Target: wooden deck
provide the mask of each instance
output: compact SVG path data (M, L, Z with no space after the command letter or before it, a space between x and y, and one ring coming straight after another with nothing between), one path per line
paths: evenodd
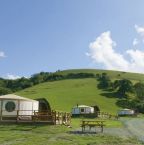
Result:
M70 125L71 119L71 114L66 112L52 111L41 111L43 112L33 111L33 112L30 110L18 110L16 115L1 115L0 123L11 123L9 122L14 123L44 123L56 125L59 124L65 124ZM30 115L21 115L20 111L21 112L25 112L24 111L28 112L29 111L33 113Z

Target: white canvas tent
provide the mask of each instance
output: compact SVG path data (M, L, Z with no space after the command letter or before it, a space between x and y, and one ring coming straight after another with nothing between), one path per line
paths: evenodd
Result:
M33 118L30 116L34 114L34 111L38 111L39 107L39 102L35 100L30 99L15 95L16 94L10 94L6 95L0 96L0 119L2 122L3 118L6 118L10 120L14 120L19 119L17 118L18 116L20 120L21 119L22 119L26 118L31 120Z
M134 115L135 111L134 110L125 108L126 109L122 109L118 111L118 115Z
M94 107L92 107L84 105L78 105L72 108L72 115L85 114L89 114L94 113Z

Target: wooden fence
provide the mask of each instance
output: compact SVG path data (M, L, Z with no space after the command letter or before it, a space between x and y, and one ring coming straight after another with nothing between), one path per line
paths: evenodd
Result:
M71 119L71 114L66 112L54 111L55 110L49 111L41 111L41 112L34 110L36 111L28 110L16 110L14 114L10 113L4 114L5 113L1 114L0 117L0 122L43 122L56 125L57 124L61 124L70 125ZM2 111L4 112L4 110Z
M108 119L112 119L116 120L120 117L117 115L113 115L107 112L103 112L97 111L93 113L81 114L73 114L72 117L78 117L91 118L96 118L99 117L97 118Z
M119 116L118 118L118 115L113 115L107 112L97 112L99 118L103 118L104 120L104 118L109 119L114 119L118 120Z

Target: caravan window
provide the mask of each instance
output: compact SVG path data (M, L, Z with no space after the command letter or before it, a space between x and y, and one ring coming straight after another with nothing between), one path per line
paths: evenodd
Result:
M84 108L81 108L81 113L85 112L84 111Z

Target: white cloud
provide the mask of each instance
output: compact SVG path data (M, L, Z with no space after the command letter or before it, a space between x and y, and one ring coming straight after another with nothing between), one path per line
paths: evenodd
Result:
M90 47L89 52L88 54L91 59L96 63L100 63L105 66L106 69L114 69L123 70L127 70L128 66L128 62L124 59L123 55L120 54L115 51L114 48L116 45L116 43L112 40L111 36L110 31L108 31L103 33L98 37L97 37L95 41L91 43L90 42L89 49Z
M125 52L130 56L131 60L130 61L130 65L129 69L134 72L139 72L144 73L144 51L139 50L135 50L132 49L128 50Z
M135 45L139 44L139 41L136 37L133 41L133 46L137 46Z
M97 37L95 41L90 43L89 48L89 52L86 54L97 64L101 64L105 69L114 70L126 71L137 72L143 73L144 71L144 51L143 51L132 49L127 50L124 54L118 53L115 48L116 44L113 40L112 40L110 31L108 31L103 33L98 37ZM124 59L124 55L128 55L130 59L131 60L129 60L125 58Z
M144 25L143 27L141 26L135 25L135 29L138 35L140 36L138 40L137 38L132 42L134 43L138 43L136 45L141 42L143 42L144 44Z
M6 57L4 52L0 51L0 58L2 58Z
M5 79L15 80L21 78L20 76L10 74L6 74L8 75L4 76Z
M136 32L141 36L144 37L144 27L141 27L137 25L135 25Z

